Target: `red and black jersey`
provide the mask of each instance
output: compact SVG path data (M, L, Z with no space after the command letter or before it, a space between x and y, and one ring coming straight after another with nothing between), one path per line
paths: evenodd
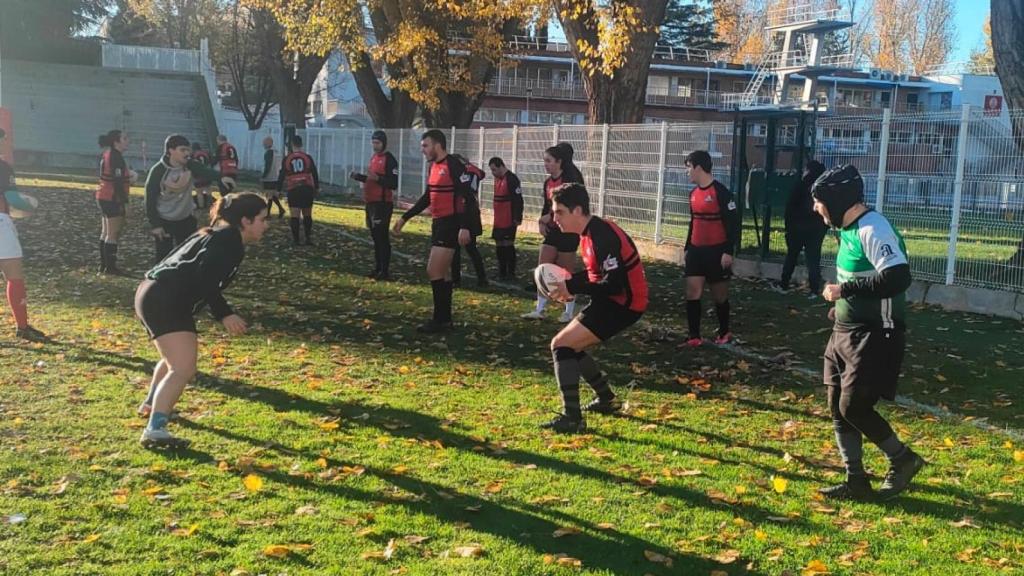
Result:
M493 227L497 229L516 227L518 223L522 222L524 206L520 180L513 172L507 171L503 177L495 178L493 202Z
M736 203L729 189L716 180L707 188L695 187L690 194L690 205L691 217L686 244L686 248L695 247L711 247L724 246L728 254L733 254L738 243L740 228L740 221Z
M459 217L462 228L468 228L467 212L478 209L472 186L474 175L467 172L465 164L448 154L441 160L431 163L426 190L419 200L402 216L406 222L430 206L433 219L452 217Z
M302 187L306 187L315 189L319 187L319 179L316 166L312 158L302 150L295 150L286 156L282 164L279 181L280 189L290 191Z
M588 294L594 297L602 297L635 312L644 312L648 304L648 287L644 269L637 249L632 239L613 222L593 216L580 236L580 244L585 270L577 273L565 284L571 294Z
M217 151L216 162L220 169L221 175L232 177L237 176L238 172L238 159L237 152L234 146L226 142L219 145Z
M572 165L569 170L565 170L556 178L549 176L544 183L544 201L542 209L542 216L552 212L552 193L554 189L563 184L570 183L575 183L584 184L582 174ZM547 233L558 233L561 231L552 219L547 226Z
M383 151L372 155L367 172L377 175L378 181L365 180L362 185L365 203L382 202L393 203L394 193L398 186L398 163L394 156L388 151Z
M212 158L209 152L205 150L192 151L191 158L205 166L211 166ZM203 188L210 185L210 181L195 176L194 181L195 186L199 188Z
M106 148L100 157L99 172L99 185L95 195L96 200L127 202L129 194L130 178L128 168L121 152L114 148Z

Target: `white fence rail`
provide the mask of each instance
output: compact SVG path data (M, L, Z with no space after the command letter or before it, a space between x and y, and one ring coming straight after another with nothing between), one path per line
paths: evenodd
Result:
M121 68L194 73L201 73L201 60L200 51L194 50L103 44L102 49L102 66L109 68Z
M829 167L844 163L856 164L864 176L868 202L890 219L906 238L915 278L934 282L1024 291L1024 261L1014 256L1024 236L1024 161L1006 118L989 117L969 108L964 111L921 114L890 114L855 117L827 117L817 120L817 157ZM686 153L702 148L712 154L717 178L729 185L733 150L733 126L731 122L600 126L556 126L445 130L451 151L484 168L491 157L499 156L522 178L528 215L540 211L544 150L557 142L568 142L575 148L575 161L584 175L596 213L616 220L634 236L660 242L684 242L687 234L690 184L683 166ZM310 128L300 131L326 182L356 190L359 185L346 177L350 171L363 170L370 155L370 129ZM422 194L426 169L419 147L422 130L387 130L390 148L400 162L399 198L412 202ZM240 153L243 169L262 170L262 137L270 134L280 146L281 134L278 128L249 133L243 124L227 131ZM773 221L773 257L783 249L780 213ZM483 207L490 207L492 188L486 179L481 191ZM746 143L748 155L761 149L759 138L753 137ZM752 247L754 234L748 223L745 246ZM826 242L826 264L835 253L831 242ZM1024 112L1010 119L1024 125Z

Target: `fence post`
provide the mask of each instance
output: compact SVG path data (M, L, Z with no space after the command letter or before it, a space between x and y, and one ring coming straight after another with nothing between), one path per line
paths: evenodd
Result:
M402 177L404 161L404 141L405 129L399 129L399 134L398 153L397 158L399 159L397 171L398 181L397 188L395 192L396 200L402 198Z
M486 168L486 165L484 157L485 147L485 129L482 125L479 129L478 158L478 166L482 169Z
M512 129L512 152L510 166L512 171L515 172L517 171L518 143L518 137L519 129L518 125L514 125Z
M970 113L970 106L966 104L963 107L958 136L956 172L955 174L953 202L951 212L950 239L947 258L946 275L945 281L946 285L952 285L954 281L957 247L964 180L964 175L967 151L967 138L969 129Z
M330 156L330 181L333 185L337 182L334 178L335 161L336 153L336 148L335 131L331 131Z
M876 211L883 213L883 203L885 194L887 175L887 162L892 114L892 108L884 108L883 114L879 150L879 159L877 177L877 190L875 206Z
M456 127L452 125L451 130L451 135L450 140L448 144L448 150L453 153L457 153L456 144Z
M421 180L420 189L424 189L426 185L427 179L427 162L425 157L421 153L418 156L421 162Z
M662 240L662 220L664 208L665 194L665 177L667 154L667 146L668 124L663 121L660 128L659 167L657 189L657 195L655 231L654 238L656 244L660 244Z
M600 172L598 194L598 200L597 215L603 218L605 214L606 180L607 172L608 147L609 139L609 135L610 129L608 124L602 124L602 143L600 165Z
M560 135L560 128L558 124L554 124L552 127L553 135L552 146L557 145L559 141Z

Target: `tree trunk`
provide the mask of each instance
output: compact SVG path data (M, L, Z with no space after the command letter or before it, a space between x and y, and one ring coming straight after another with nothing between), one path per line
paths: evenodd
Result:
M1000 80L1007 106L1010 111L1024 110L1024 36L1021 32L1024 28L1024 0L991 0L991 20L992 42L997 75ZM1013 136L1020 154L1024 154L1024 118L1011 118ZM1024 238L1022 238L1015 253L1007 263L1008 267L1024 268Z
M384 91L372 66L369 56L364 52L359 55L360 63L352 72L356 85L375 127L382 128L406 128L411 127L416 111L416 106L407 93L403 91L392 89L389 94Z
M630 46L622 66L610 77L597 70L590 73L583 73L584 85L588 98L588 119L591 124L634 124L643 122L644 116L647 84L650 63L658 36L654 30L665 18L667 0L640 0L634 4L641 10L643 21L650 30L634 34L630 40ZM592 46L598 46L598 15L592 9L577 19L565 19L560 17L567 41L578 63L583 58L579 48L580 39Z
M286 49L286 42L283 29L271 15L266 14L261 24L267 35L263 47L265 61L274 90L275 99L279 104L282 124L293 124L298 128L305 128L306 105L314 82L327 59L327 56L299 54L297 70L295 66L295 53Z

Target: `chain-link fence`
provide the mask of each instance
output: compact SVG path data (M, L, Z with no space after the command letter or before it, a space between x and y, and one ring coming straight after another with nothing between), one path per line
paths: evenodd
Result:
M844 163L854 163L864 175L867 202L887 216L905 237L915 278L934 282L1024 291L1024 159L1013 133L1014 122L1024 127L1024 112L993 118L967 107L962 110L923 114L889 114L860 117L822 117L817 119L814 156L830 167ZM594 213L617 221L633 236L657 242L683 243L688 228L690 184L682 163L688 152L707 149L713 158L715 176L728 186L732 180L733 122L598 126L559 126L445 130L450 150L485 169L489 158L499 156L522 179L527 217L541 212L544 150L558 142L570 142L591 194ZM347 178L350 171L363 171L371 153L370 129L309 128L300 130L325 182L355 190L359 184ZM400 163L399 199L411 203L423 193L427 167L420 151L421 130L387 130L389 146ZM233 137L245 169L261 171L263 132ZM768 258L779 259L786 251L781 213L772 218ZM743 214L747 238L755 239L754 229L767 224L756 220L757 206ZM764 147L765 135L753 133L745 144L747 151ZM492 187L486 179L481 189L481 204L487 210L492 201ZM825 240L825 264L833 263L835 243ZM754 251L757 243L744 241L743 250ZM268 132L280 143L280 131ZM747 191L733 191L744 198ZM757 197L769 201L768 193Z

